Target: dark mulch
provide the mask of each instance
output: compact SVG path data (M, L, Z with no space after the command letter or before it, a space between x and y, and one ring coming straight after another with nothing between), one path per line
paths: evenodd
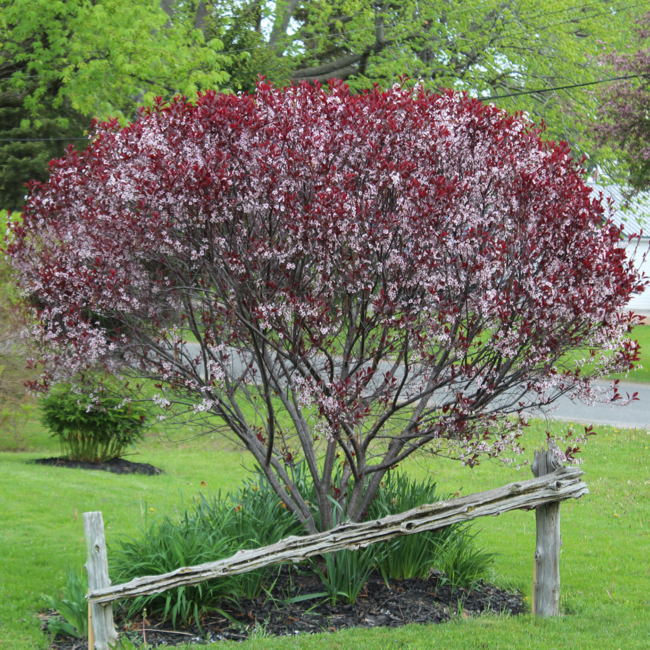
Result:
M255 600L245 600L238 604L227 602L221 603L221 612L211 612L201 617L202 635L196 623L174 630L171 623L151 616L147 617L145 629L147 643L154 645L200 644L228 639L240 641L255 633L279 636L332 632L351 627L399 627L413 623L431 624L445 622L456 616L468 617L480 615L485 612L519 614L526 611L521 594L503 590L491 585L481 583L471 590L453 589L444 583L442 574L434 573L427 579L391 580L389 588L377 573L371 576L354 605L348 605L341 601L334 607L321 597L288 604L287 599L324 591L318 576L300 572L294 568L283 567L269 597L265 595ZM143 641L142 618L128 622L117 611L115 619L121 634L126 634L137 646ZM52 648L58 650L85 650L88 645L77 640L58 637Z
M146 463L141 463L133 462L119 458L115 458L105 462L99 463L69 460L65 458L45 458L32 461L37 464L68 468L74 469L75 468L107 471L118 474L130 474L155 475L163 473L162 470Z

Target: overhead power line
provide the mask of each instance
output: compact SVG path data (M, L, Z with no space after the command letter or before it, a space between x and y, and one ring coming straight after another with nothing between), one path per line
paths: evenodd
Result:
M500 27L506 26L510 24L531 20L537 18L542 18L562 13L581 10L596 5L602 5L604 0L593 0L590 2L572 6L549 12L539 12L521 16L506 20L500 23ZM317 41L328 42L339 36L347 36L351 34L366 31L372 31L374 27L369 25L361 28L356 28L334 33L319 35L306 38L302 38L298 32L292 35L296 41L304 44ZM246 52L250 52L268 48L268 44L264 43L244 48L239 48L219 51L219 54L224 55ZM473 6L446 12L447 17L460 15L476 10ZM428 19L422 15L418 17L405 21L401 25L410 25L416 23L426 22ZM644 5L644 2L612 8L619 11ZM590 18L593 16L586 16Z
M523 91L500 95L484 97L477 97L482 101L487 101L524 95L528 95L569 89L606 83L621 80L640 78L646 78L650 77L650 73L645 74L639 74L622 76L588 82L567 85L548 88Z
M534 19L582 10L592 6L606 4L601 0L593 0L586 3L574 5L553 11L532 13L514 17L499 24L499 29L514 23L526 23ZM316 41L331 42L337 37L365 31L372 31L372 27L368 26L329 34L325 34L306 38L301 38L298 33L292 35L296 41L304 44ZM607 11L584 16L587 20L606 15L613 15L611 11L618 12L647 5L646 1L629 4L623 4L619 6L607 6ZM539 26L527 24L525 28L504 35L509 37L535 30L540 31L556 26L576 22L574 18ZM237 48L219 51L219 55L224 55L255 51L268 49L268 44L262 42L261 44L243 48ZM463 14L475 10L467 7L446 12L447 17ZM421 23L428 20L425 16L421 16L402 22L403 26L415 23ZM460 37L461 41L471 44L475 39ZM18 78L36 78L42 75L22 75ZM400 57L392 60L402 60L406 57Z
M532 18L539 18L588 7L595 4L603 4L600 2L590 2L582 5L578 5L559 11L526 15L508 21L504 21L501 27L513 23L520 24L520 28L510 32L506 31L498 37L503 40L526 36L532 33L540 32L567 24L571 24L575 22L574 18L565 19L540 25L523 25ZM610 7L605 11L587 16L590 19L613 15L612 10L616 12L647 6L646 1ZM411 50L405 55L396 57L390 56L390 62L409 61L419 67L427 68L427 63L417 58L417 53ZM478 38L469 38L462 36L457 36L455 42L467 47L484 45L484 39ZM278 60L271 68L272 72L279 69L283 64ZM371 57L371 62L375 57Z

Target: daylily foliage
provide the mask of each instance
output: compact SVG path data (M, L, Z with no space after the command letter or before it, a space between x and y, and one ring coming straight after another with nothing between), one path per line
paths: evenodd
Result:
M22 223L15 226L10 255L39 318L31 336L42 345L43 386L101 367L122 377L145 377L160 387L155 400L168 413L183 407L218 418L253 455L283 500L310 530L330 527L338 516L361 520L386 471L415 452L445 454L471 466L484 457L515 457L525 422L522 409L548 404L565 392L587 399L595 397L590 381L612 371L628 371L637 355L637 344L623 336L636 320L621 309L642 283L620 245L621 230L607 221L605 209L593 199L566 144L545 143L524 115L515 116L462 95L401 88L354 95L341 83L325 88L305 84L281 90L260 82L255 96L203 94L194 105L181 98L146 111L133 125L100 124L88 149L55 162L49 184L33 185ZM290 467L303 460L314 480L316 503L311 502ZM592 366L566 361L568 351L592 348Z

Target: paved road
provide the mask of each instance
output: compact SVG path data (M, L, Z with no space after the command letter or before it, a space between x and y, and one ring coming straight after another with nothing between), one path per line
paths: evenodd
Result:
M580 402L573 402L567 398L561 398L552 405L557 408L549 413L549 417L553 419L589 424L603 424L629 428L636 428L650 430L650 384L638 384L619 382L619 393L625 398L627 392L631 396L634 392L638 392L639 401L634 401L625 406L597 404L589 406Z
M639 401L634 401L625 406L598 404L590 406L580 402L573 402L567 397L558 399L548 410L548 418L587 424L601 424L629 428L637 428L650 430L650 384L638 384L619 382L619 392L622 397L626 397L626 393L632 394L638 392ZM192 343L187 343L187 350L190 355L197 355L199 351L199 345ZM242 365L235 354L232 362L237 371L241 371ZM385 369L380 362L380 371L384 372L389 369L389 365L384 363ZM535 417L543 417L539 410L532 413ZM606 387L610 387L610 382L600 384Z

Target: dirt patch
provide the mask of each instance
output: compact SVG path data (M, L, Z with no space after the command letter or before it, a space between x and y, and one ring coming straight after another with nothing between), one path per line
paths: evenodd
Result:
M107 471L118 474L130 474L153 475L163 474L162 470L146 463L139 463L117 458L101 463L96 463L80 461L74 461L63 458L44 458L31 461L37 464L59 467L74 469L82 469Z
M295 568L282 567L271 592L254 600L243 600L239 603L223 602L219 612L208 612L200 618L201 630L196 623L174 629L170 621L148 616L144 628L147 643L155 647L192 643L197 645L224 640L242 641L251 635L294 636L324 632L334 632L345 628L398 627L413 623L430 624L445 622L456 616L467 618L489 612L515 615L527 611L522 596L519 592L509 592L488 584L481 583L471 590L455 589L445 583L444 575L434 572L428 579L390 580L388 586L377 573L371 576L354 605L349 605L341 600L333 607L324 597L315 597L292 603L288 600L323 592L323 586L317 576L303 572ZM143 618L125 621L120 609L116 607L116 623L120 631L139 646L143 643ZM50 648L58 650L86 650L87 644L79 640L58 637Z

